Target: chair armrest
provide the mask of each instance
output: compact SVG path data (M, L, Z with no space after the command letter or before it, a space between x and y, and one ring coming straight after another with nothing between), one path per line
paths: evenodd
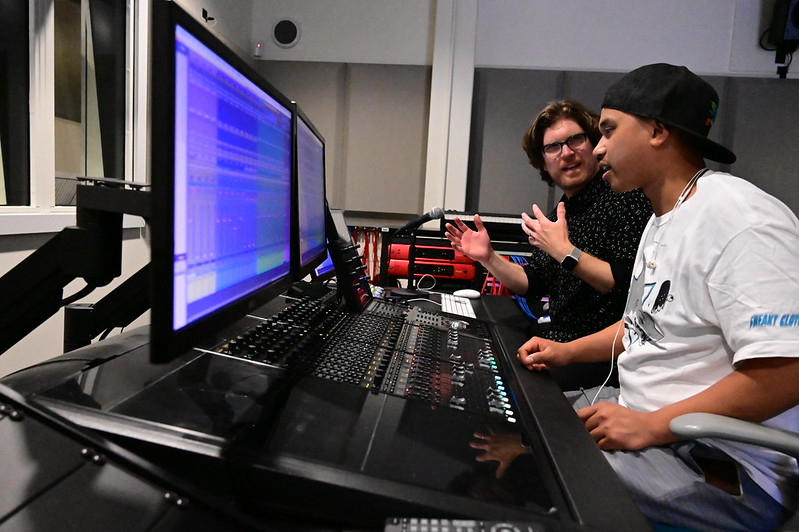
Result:
M670 423L670 428L673 434L681 438L692 439L707 437L719 438L762 446L799 458L799 434L778 429L755 423L715 414L699 413L691 413L676 417Z

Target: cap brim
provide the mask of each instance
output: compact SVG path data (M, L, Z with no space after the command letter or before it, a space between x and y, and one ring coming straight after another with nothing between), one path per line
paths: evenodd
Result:
M678 129L685 134L688 139L692 141L694 145L703 157L723 164L733 164L737 159L736 155L730 150L704 136L700 135L676 125L665 122L669 125Z

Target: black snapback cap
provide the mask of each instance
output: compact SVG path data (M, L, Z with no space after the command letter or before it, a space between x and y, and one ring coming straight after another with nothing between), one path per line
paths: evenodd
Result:
M609 88L605 95L602 107L617 110L647 118L651 118L682 131L687 139L693 143L703 157L725 164L733 164L737 159L733 152L708 138L708 134L715 119L719 104L719 98L714 88L708 83L685 67L661 63L639 67L627 74Z

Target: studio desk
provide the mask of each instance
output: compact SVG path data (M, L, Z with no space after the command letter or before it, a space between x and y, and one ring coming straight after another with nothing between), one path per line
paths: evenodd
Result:
M529 322L511 298L493 295L472 301L477 320L441 313L434 301L374 299L362 313L347 312L335 297L290 303L281 297L169 364L150 364L147 327L137 329L69 353L2 379L0 406L45 427L44 432L17 429L0 408L0 444L26 457L13 463L0 461L2 492L19 494L0 506L0 526L50 514L64 524L65 492L82 490L94 521L85 521L75 530L86 530L131 511L142 530L166 530L189 500L206 529L383 530L388 518L465 519L488 523L515 522L522 531L638 531L650 528L549 375L529 372L515 360L516 348L529 337ZM157 503L126 494L127 484L98 487L96 483L54 492L68 475L53 464L74 460L77 451L145 483ZM493 460L482 460L475 433L491 438L497 450ZM164 500L171 500L170 521L157 514Z

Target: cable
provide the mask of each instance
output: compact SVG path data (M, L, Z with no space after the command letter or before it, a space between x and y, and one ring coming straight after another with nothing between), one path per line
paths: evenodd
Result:
M764 45L763 42L764 37L768 34L770 30L767 28L761 35L758 41L758 43L761 49L768 51L776 51L776 48L769 48Z
M786 69L786 72L792 61L793 53L791 52L786 52L786 61L781 67Z
M432 299L422 298L412 298L414 299L409 299L406 301L410 302L419 301L433 303L438 305L441 306L441 303L433 300Z
M430 274L426 273L421 276L417 282L417 289L420 290L430 291L435 287L437 283L435 278ZM421 285L422 281L427 277L429 277L432 281L433 284L428 288L422 288Z
M512 296L517 302L521 309L525 314L533 319L538 320L539 318L533 314L529 307L529 303L527 301L524 297L517 295Z
M535 316L530 309L529 304L526 298L522 296L518 295L513 295L514 299L516 300L522 311L524 313L529 317L535 320L539 320L539 317ZM529 263L524 257L515 255L509 255L511 261L522 266L523 266Z
M86 286L74 294L62 300L61 305L62 307L70 304L84 297L96 289L97 287L96 285L88 284Z
M601 391L607 384L609 380L612 375L614 367L615 355L615 345L618 338L619 333L622 327L623 319L620 319L614 336L611 348L611 355L610 370L607 376L604 381L599 387L593 399L590 403L590 405L594 405Z

